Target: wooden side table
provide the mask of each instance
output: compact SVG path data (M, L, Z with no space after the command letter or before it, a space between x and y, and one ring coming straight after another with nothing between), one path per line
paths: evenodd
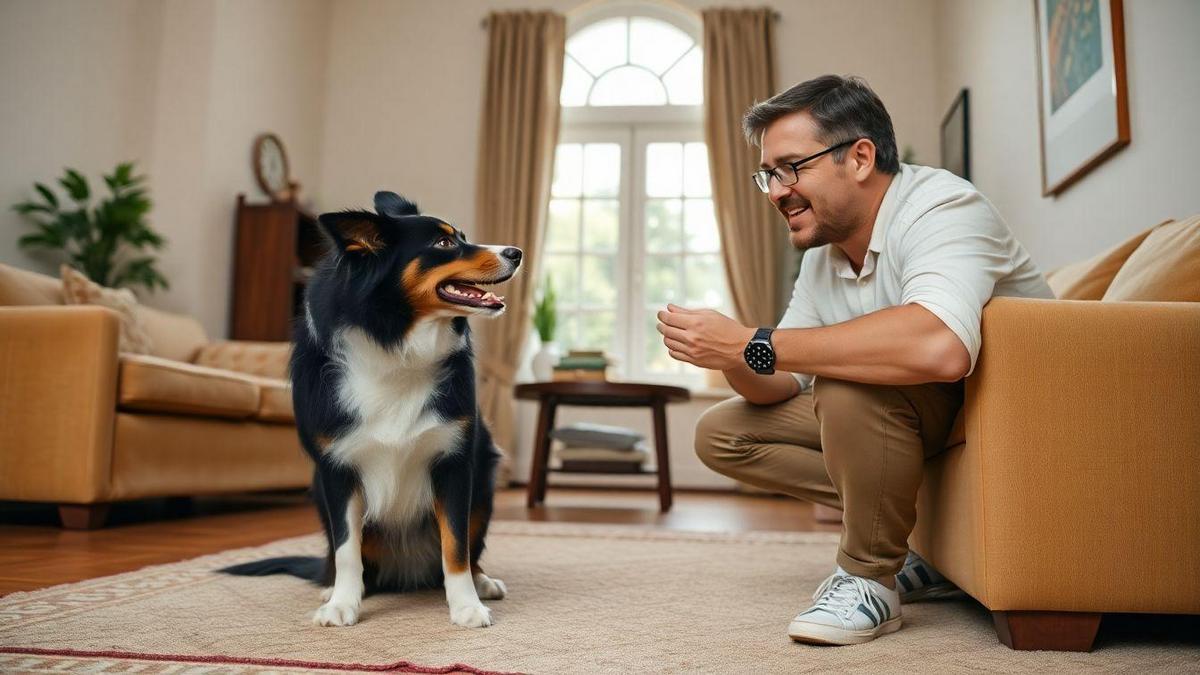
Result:
M517 399L538 400L540 404L535 434L534 452L527 494L527 506L531 508L545 500L549 467L550 433L554 428L558 405L610 407L648 407L652 410L659 494L661 511L666 512L671 508L672 502L665 407L667 403L684 402L690 399L689 390L679 387L631 382L558 381L521 384L514 387Z

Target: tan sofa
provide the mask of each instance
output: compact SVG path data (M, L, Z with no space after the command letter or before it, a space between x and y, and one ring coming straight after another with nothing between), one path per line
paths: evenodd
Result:
M56 503L65 527L96 527L103 523L110 502L143 498L305 487L311 480L311 463L298 444L292 416L290 391L285 380L288 343L211 341L194 319L138 306L137 311L152 341L151 355L118 354L119 314L103 306L63 305L60 280L0 264L0 500Z
M1049 277L1061 300L995 299L985 309L982 322L983 346L975 373L967 380L961 442L928 462L918 505L918 522L909 545L992 612L1000 639L1013 648L1089 650L1104 612L1200 614L1200 301L1200 218L1158 226L1105 253Z

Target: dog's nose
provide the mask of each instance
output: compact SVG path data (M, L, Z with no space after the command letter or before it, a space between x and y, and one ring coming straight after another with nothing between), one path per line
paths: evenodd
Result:
M523 254L520 248L508 247L501 251L501 256L510 260L515 264L520 263Z

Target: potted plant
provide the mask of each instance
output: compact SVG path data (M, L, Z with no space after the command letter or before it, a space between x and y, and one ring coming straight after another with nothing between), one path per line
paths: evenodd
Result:
M535 303L532 319L540 341L540 347L533 357L531 365L535 378L540 381L550 381L553 376L553 368L561 357L561 352L554 338L557 326L556 296L554 290L551 277L547 275L541 296Z
M76 170L68 168L58 182L65 190L72 204L61 202L55 192L42 183L33 184L42 201L24 201L12 207L36 227L37 231L20 237L18 244L23 248L38 248L61 252L71 265L99 284L110 287L141 286L150 291L168 288L168 281L156 268L156 259L145 250L160 250L165 244L164 239L150 228L145 219L151 205L144 186L144 176L134 176L132 163L122 163L109 175L103 177L111 195L90 209L91 190L87 180Z

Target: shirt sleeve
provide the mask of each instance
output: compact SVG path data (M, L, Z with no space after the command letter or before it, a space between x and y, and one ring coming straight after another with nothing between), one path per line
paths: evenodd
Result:
M904 233L899 245L901 261L901 304L917 303L937 316L962 342L970 356L969 374L974 371L981 344L980 320L983 307L991 297L997 282L1013 271L1015 240L993 206L978 192L964 192L925 211L914 220Z
M777 329L800 328L808 328L819 327L823 325L811 297L809 290L811 286L805 279L804 261L802 259L801 270L796 281L789 304L783 316L777 325ZM797 380L802 390L810 389L815 378L811 375L793 372L792 374Z

